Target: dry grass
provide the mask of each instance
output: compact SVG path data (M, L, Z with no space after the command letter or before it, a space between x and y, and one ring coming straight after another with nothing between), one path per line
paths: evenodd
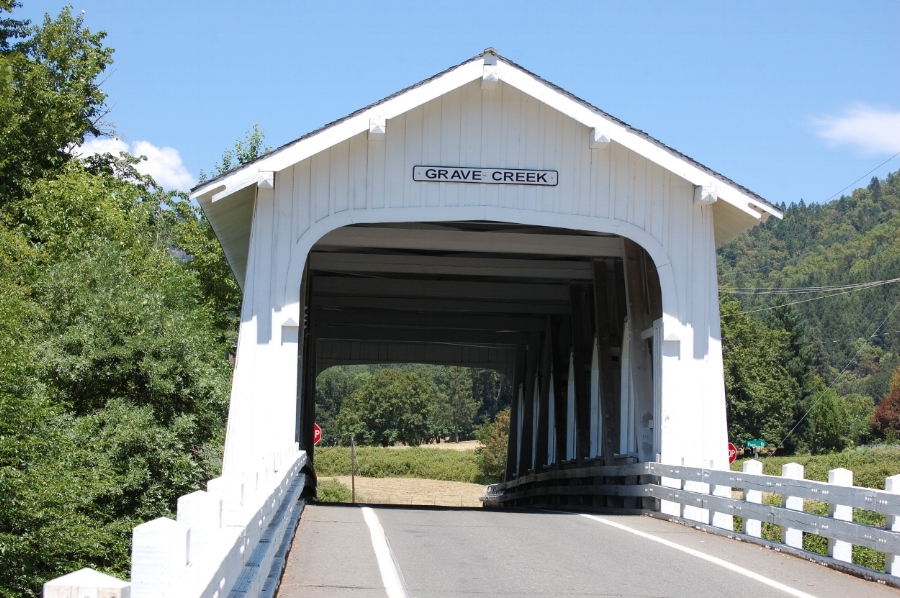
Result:
M367 478L356 476L356 502L375 504L393 504L480 507L481 503L478 499L484 492L485 486L471 483L405 478ZM331 479L335 479L349 488L351 487L351 476L339 476ZM324 482L327 478L323 477L319 481Z

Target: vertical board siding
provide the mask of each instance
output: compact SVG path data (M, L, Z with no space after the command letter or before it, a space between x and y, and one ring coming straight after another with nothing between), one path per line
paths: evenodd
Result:
M708 225L695 219L690 183L615 142L604 148L590 149L590 129L541 102L502 82L492 90L482 90L480 81L475 81L389 120L385 138L369 140L367 132L355 136L301 162L279 175L281 184L291 184L291 200L279 194L279 202L291 203L289 237L295 241L313 224L330 215L350 210L433 207L486 206L558 213L628 222L654 236L670 255L688 258L671 260L678 293L678 319L689 317L684 308L692 303L693 258L707 245L693 247L691 230ZM415 165L476 166L558 170L560 183L555 187L413 182L412 170Z
M312 157L311 171L312 181L311 188L313 212L312 213L313 222L317 222L329 215L330 209L329 203L330 193L330 157L331 153L330 149L317 154Z
M422 194L417 191L416 184L412 179L411 171L413 166L424 164L423 153L423 127L424 109L420 106L406 113L405 134L405 151L406 163L403 168L404 186L404 207L422 207Z
M329 192L330 198L330 214L345 211L349 208L349 141L345 141L331 147L330 182Z
M392 207L405 207L404 190L405 181L410 175L405 166L406 129L406 115L401 115L387 122L388 129L394 134L387 136L382 142L385 146L385 205Z
M451 165L460 165L460 137L461 121L460 90L457 89L440 98L441 103L440 140L440 164ZM441 206L455 207L459 205L459 198L462 185L457 183L439 183Z

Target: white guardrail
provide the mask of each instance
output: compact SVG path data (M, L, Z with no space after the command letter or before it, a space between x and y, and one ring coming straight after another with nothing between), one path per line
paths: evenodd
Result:
M743 471L662 464L657 462L547 470L489 486L481 500L487 506L505 506L578 510L610 496L631 508L614 507L621 512L639 513L689 524L711 532L758 543L856 575L900 588L900 475L886 478L885 491L853 486L853 472L842 468L830 470L828 482L805 480L803 466L795 463L784 464L781 476L764 475L761 461L744 461ZM867 547L885 555L885 574L855 565L852 560L853 545ZM803 533L815 534L828 539L828 556L803 550ZM885 515L885 527L879 527L853 522L853 509L864 509ZM763 522L781 526L781 542L768 541L761 536ZM828 516L804 512L804 499L827 504ZM778 495L780 505L763 504L763 493ZM734 516L743 517L743 533L734 533ZM740 493L739 499L731 495L734 489ZM639 499L645 508L637 508Z
M268 456L258 471L238 476L221 477L208 481L206 491L197 491L178 498L176 519L159 518L137 526L133 531L131 582L126 582L89 569L83 569L44 584L44 598L271 598L276 591L293 534L304 505L299 499L305 484L305 474L299 473L307 460L306 454L294 445L281 453Z

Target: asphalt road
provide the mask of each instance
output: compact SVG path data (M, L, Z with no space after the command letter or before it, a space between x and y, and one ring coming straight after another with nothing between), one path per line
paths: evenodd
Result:
M758 598L790 596L828 598L898 597L900 591L852 577L800 559L648 517L603 515L600 520L576 514L501 511L492 509L374 508L369 510L345 505L312 505L305 509L292 546L278 598L350 596L354 598L484 596L712 597L735 596ZM722 564L738 565L740 571L731 570Z

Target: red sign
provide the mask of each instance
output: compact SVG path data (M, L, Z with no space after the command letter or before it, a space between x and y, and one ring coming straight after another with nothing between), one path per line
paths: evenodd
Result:
M733 443L729 443L728 446L728 453L729 463L733 463L736 459L737 453L735 445Z
M322 437L322 431L318 424L314 424L313 432L313 436L314 444L315 445L319 443ZM733 450L733 445L732 448Z

